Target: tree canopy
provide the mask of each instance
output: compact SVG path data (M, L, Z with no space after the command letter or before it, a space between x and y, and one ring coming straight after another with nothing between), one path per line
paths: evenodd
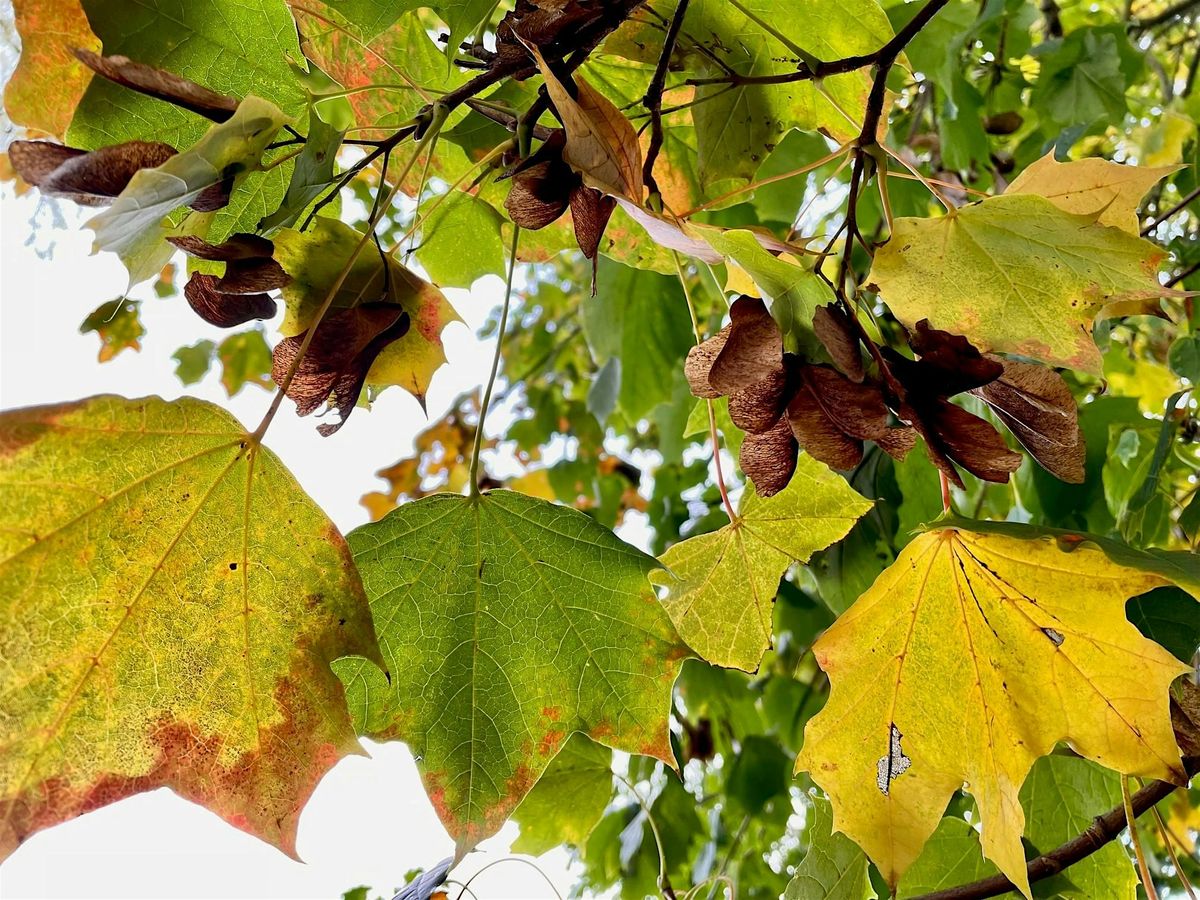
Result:
M1187 785L1199 768L1200 424L1192 385L1200 378L1200 91L1200 4L1192 0L231 0L14 0L21 59L4 92L5 113L21 129L4 156L5 190L93 208L94 249L119 255L130 281L228 336L180 347L172 359L183 386L216 372L229 395L262 387L262 419L244 424L210 402L107 396L0 414L0 860L42 828L163 785L293 856L299 814L322 776L364 738L405 742L457 852L410 881L406 898L452 892L455 866L510 819L519 824L518 854L570 848L583 893L690 898L1081 898L1196 897L1200 795ZM384 485L361 499L372 521L343 537L267 447L278 415L317 415L330 457L383 390L411 394L416 451L378 471ZM497 341L488 381L444 410L425 408L430 387L450 364L443 341L459 288L486 295L504 288L483 334ZM79 327L97 335L101 362L142 347L141 300L107 297Z

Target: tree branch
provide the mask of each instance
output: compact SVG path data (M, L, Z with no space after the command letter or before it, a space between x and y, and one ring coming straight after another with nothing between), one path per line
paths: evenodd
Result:
M492 67L440 98L438 102L450 111L481 92L507 78L521 80L537 74L538 70L526 54L513 55L499 55L494 59ZM647 0L615 0L607 5L598 17L569 35L571 41L569 46L557 46L558 42L543 48L546 61L551 62L560 60L574 49L582 47L593 48Z
M1123 802L1095 819L1083 833L1055 849L1029 862L1027 867L1028 879L1031 884L1052 876L1093 854L1114 840L1128 826ZM1189 778L1200 770L1200 688L1184 677L1172 687L1171 718L1176 742L1181 750L1184 769ZM997 875L965 885L922 895L912 900L983 900L1018 890L1004 875ZM1181 786L1157 779L1133 795L1131 806L1135 818L1141 815Z
M1056 874L1096 852L1115 839L1127 826L1126 816L1123 804L1118 805L1095 819L1083 833L1052 851L1031 861L1028 865L1028 879L1031 884ZM1019 890L1004 875L997 875L970 884L922 895L913 900L983 900ZM1139 816L1176 790L1179 786L1163 781L1155 781L1137 792L1132 799L1132 806L1135 817ZM1196 770L1196 764L1187 767L1189 774Z
M809 80L817 80L834 75L843 74L873 65L885 64L889 67L913 38L947 4L949 0L930 0L896 35L876 51L870 54L851 56L827 62L818 62L813 67L801 63L795 72L756 76L734 74L709 78L690 79L685 83L693 85L732 83L738 85L761 84L778 84ZM1200 4L1200 0L1188 0L1189 3Z
M1137 30L1146 30L1166 23L1175 18L1183 15L1200 5L1200 0L1180 0L1180 2L1153 16L1143 19L1139 19L1130 26Z
M643 100L643 104L650 113L651 123L651 136L643 167L643 181L653 196L660 193L652 171L663 143L662 108L662 97L668 68L687 9L689 0L678 0L677 6L666 35L658 61L649 86Z

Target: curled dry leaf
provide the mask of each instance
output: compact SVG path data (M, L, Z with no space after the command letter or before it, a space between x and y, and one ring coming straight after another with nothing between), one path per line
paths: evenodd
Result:
M735 300L730 309L731 322L726 341L714 360L707 379L712 388L722 394L731 394L751 386L781 371L783 366L783 338L778 326L761 299L745 295Z
M408 332L411 321L409 315L398 305L386 303L370 303L333 313L318 323L311 343L300 361L286 394L296 403L298 415L308 415L327 403L339 413L337 424L321 424L317 430L325 437L338 431L354 409L372 365L381 352ZM273 353L272 378L282 384L306 336L306 332L280 340Z
M629 120L606 98L580 77L575 78L576 94L572 94L553 72L536 45L518 35L540 69L550 98L563 123L566 137L563 153L563 160L580 174L586 185L612 196L629 198L640 207L643 195L641 151L636 132Z
M1048 471L1065 482L1078 484L1084 481L1085 444L1078 420L1078 410L1070 389L1059 373L1043 366L1012 360L997 358L1003 367L1003 373L994 381L971 392L986 402L1032 456Z
M155 67L132 61L127 57L118 55L104 56L85 49L75 49L75 56L96 73L120 85L202 115L216 122L223 122L232 117L239 105L236 98L215 92L173 73Z
M220 291L219 284L221 280L217 276L194 272L184 288L184 295L190 307L205 322L223 328L231 328L253 320L270 319L275 315L277 308L276 302L265 293L231 293Z
M86 206L102 206L110 204L126 187L137 172L143 169L157 167L176 155L174 147L159 142L131 141L88 152L47 142L14 141L9 150L10 158L18 175L48 196L62 197Z
M741 468L751 480L759 496L770 497L782 490L788 485L797 465L798 445L786 418L780 417L772 428L761 434L749 434L742 444L740 459Z
M846 312L836 303L818 307L813 317L812 327L814 332L839 370L854 382L862 382L865 376L860 339Z
M716 334L691 348L685 361L685 374L692 394L699 398L715 399L721 397L722 393L712 387L709 381L709 375L717 358L727 342L731 326L726 326Z

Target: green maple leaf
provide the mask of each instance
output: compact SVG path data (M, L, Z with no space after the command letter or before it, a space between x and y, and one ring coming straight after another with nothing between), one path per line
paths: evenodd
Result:
M810 796L809 818L804 829L808 842L808 851L798 867L783 896L783 900L816 900L819 896L823 900L873 900L878 896L871 886L866 855L854 842L844 835L833 831L833 815L829 801L823 798Z
M305 801L324 773L343 755L360 753L331 660L350 653L380 660L367 604L343 539L270 451L253 442L230 414L201 401L97 399L8 412L0 420L0 717L0 859L35 831L135 793L166 785L293 855L296 824Z
M656 563L580 512L510 491L494 491L480 497L438 495L402 506L380 521L357 529L348 537L371 602L392 681L368 663L345 660L335 667L346 684L350 706L361 734L380 740L404 740L414 751L427 789L441 819L462 847L469 847L498 830L573 731L615 748L672 762L667 725L671 687L681 660L687 653L645 579Z
M612 751L578 732L571 736L511 816L520 825L521 833L512 846L512 853L540 855L565 843L579 847L584 843L607 807L613 786Z
M793 478L785 489L771 498L759 498L750 487L745 491L737 520L714 532L684 540L667 550L660 559L667 571L652 573L652 580L668 587L663 603L684 640L705 659L720 666L755 671L771 641L772 608L781 578L794 561L805 562L813 553L840 540L872 505L849 487L844 480L806 454L801 454Z
M1172 293L1157 281L1157 269L1165 253L1153 244L1117 228L1097 224L1098 213L1084 216L1067 212L1042 196L1020 194L993 197L935 219L896 218L891 239L877 251L868 280L877 287L892 312L909 327L926 318L933 327L964 335L981 350L1000 350L1099 375L1102 360L1092 337L1092 323L1098 315L1124 315L1149 311L1157 298Z

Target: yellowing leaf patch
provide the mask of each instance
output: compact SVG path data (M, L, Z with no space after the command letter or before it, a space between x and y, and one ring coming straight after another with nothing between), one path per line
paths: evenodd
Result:
M793 562L805 562L813 553L841 539L872 505L829 469L806 454L801 454L793 477L784 491L765 499L749 488L744 492L738 519L715 532L690 538L672 546L660 559L667 571L653 572L650 580L668 587L663 603L684 640L706 660L720 666L755 671L770 644L773 605L781 577Z
M975 533L948 526L919 536L813 647L832 684L829 702L808 725L797 768L808 771L833 801L837 827L861 845L894 887L933 833L951 795L965 785L979 806L984 854L1029 896L1021 839L1025 821L1017 793L1035 761L1063 741L1082 756L1131 775L1185 781L1168 714L1168 687L1187 667L1139 633L1125 618L1126 599L1169 582L1165 565L1141 569L1122 564L1091 543L1078 543L1069 551L1031 529L1008 526L1009 533Z
M1030 194L1044 197L1066 212L1082 215L1094 215L1098 224L1116 227L1136 236L1140 230L1137 209L1142 198L1157 182L1178 168L1177 166L1151 167L1124 165L1100 158L1089 158L1061 163L1056 161L1052 150L1022 171L1005 192L1007 196Z
M65 134L76 108L92 76L92 72L72 52L75 47L98 51L101 43L92 32L80 0L17 0L13 3L17 30L21 36L21 53L19 63L4 89L4 103L6 111L13 121L28 128L38 129L60 138Z
M1098 375L1102 363L1091 333L1097 315L1151 311L1154 299L1175 293L1159 284L1156 271L1165 254L1160 248L1120 229L1098 224L1096 211L1087 216L1064 211L1053 202L1040 196L1006 194L954 211L940 218L896 218L891 239L877 251L869 277L893 313L909 327L926 318L933 327L966 336L980 350L1005 351Z
M342 756L359 752L339 683L328 664L347 653L380 659L365 598L344 540L269 450L253 443L228 413L200 401L99 397L77 403L15 411L0 415L0 767L0 859L38 830L136 793L165 785L292 855L299 811L321 777Z
M377 357L367 376L368 385L399 385L422 401L435 371L446 362L441 334L447 323L462 321L443 293L389 256L387 273L378 252L370 245L358 255L334 298L332 312L375 301L397 304L409 314L411 325L404 335L390 343ZM287 307L280 329L285 338L299 335L308 329L362 236L359 231L335 219L317 217L307 231L282 229L274 235L275 258L293 280L281 290Z

